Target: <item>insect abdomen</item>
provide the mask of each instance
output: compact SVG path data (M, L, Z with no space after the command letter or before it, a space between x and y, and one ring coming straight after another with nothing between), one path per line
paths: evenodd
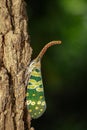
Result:
M27 106L30 114L32 118L39 118L44 112L46 108L46 104L44 94L43 84L41 75L41 71L40 68L35 67L32 71L30 77L27 88L27 97L26 98L27 102Z

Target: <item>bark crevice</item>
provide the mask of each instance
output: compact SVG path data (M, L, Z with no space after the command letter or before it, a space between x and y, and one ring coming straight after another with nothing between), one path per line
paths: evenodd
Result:
M6 0L6 5L8 12L10 16L10 19L12 27L13 33L15 28L14 25L14 18L12 12L12 0L8 0L10 1ZM9 3L8 4L8 2L9 2Z

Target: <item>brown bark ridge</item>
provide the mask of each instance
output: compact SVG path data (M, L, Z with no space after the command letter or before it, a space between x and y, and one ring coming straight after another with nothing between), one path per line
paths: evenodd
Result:
M26 114L24 104L25 94L25 90L26 88L24 84L25 79L24 78L24 73L25 69L29 63L30 61L32 50L29 44L29 37L27 31L27 18L24 0L0 0L0 130L31 130L34 128L30 128L30 116ZM25 128L26 124L28 126Z

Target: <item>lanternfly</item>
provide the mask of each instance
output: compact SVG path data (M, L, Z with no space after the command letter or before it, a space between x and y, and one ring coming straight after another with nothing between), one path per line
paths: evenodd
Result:
M61 44L61 41L52 41L50 42L44 46L44 47L39 54L30 64L28 68L29 71L28 71L30 74L28 83L27 87L26 100L27 107L32 118L38 118L45 112L46 108L46 103L44 95L43 83L42 79L41 70L41 60L44 54L49 47L56 44Z

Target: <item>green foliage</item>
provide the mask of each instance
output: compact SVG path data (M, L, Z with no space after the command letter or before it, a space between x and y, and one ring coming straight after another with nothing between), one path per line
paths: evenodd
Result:
M86 122L87 112L86 102L87 84L87 61L86 57L87 53L87 1L85 0L54 0L42 1L39 0L35 1L27 1L27 6L29 14L29 30L31 38L31 45L33 49L33 54L32 59L36 57L44 45L48 42L52 40L62 40L62 45L51 47L43 58L42 63L42 70L43 80L45 88L45 94L47 102L47 110L45 114L39 120L38 118L37 124L40 122L39 126L37 125L36 125L38 130L40 129L40 123L41 125L41 130L47 129L58 130L86 130L87 128ZM36 123L36 119L35 122Z

